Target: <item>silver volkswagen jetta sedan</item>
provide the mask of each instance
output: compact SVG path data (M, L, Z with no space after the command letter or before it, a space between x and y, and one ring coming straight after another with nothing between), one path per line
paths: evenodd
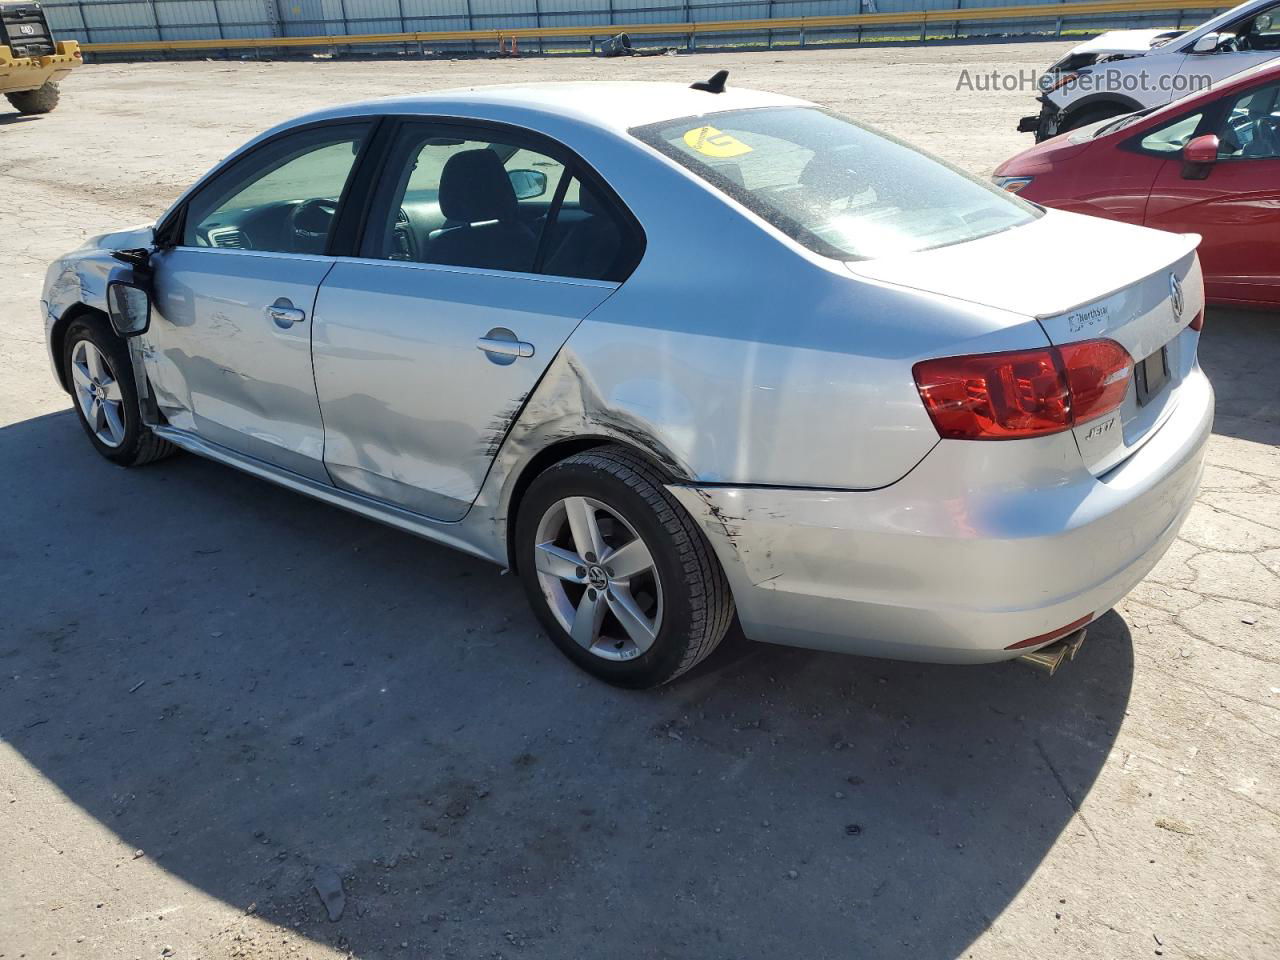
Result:
M50 266L43 306L53 366L96 450L129 467L182 448L519 571L539 619L566 655L604 680L637 687L671 680L711 652L736 616L752 639L889 657L962 663L1000 661L1063 642L1121 598L1161 557L1194 499L1214 398L1196 357L1204 301L1195 239L1040 208L994 190L895 140L794 98L724 88L721 76L692 88L671 84L547 84L455 91L334 108L278 126L234 153L187 191L154 226L99 237Z

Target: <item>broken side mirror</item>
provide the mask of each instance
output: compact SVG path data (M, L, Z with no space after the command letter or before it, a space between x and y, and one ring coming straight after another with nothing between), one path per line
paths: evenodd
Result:
M106 297L110 321L116 333L122 337L133 337L145 333L149 328L151 308L150 294L143 286L128 280L113 279L108 284Z
M546 174L539 171L527 169L510 170L508 175L516 196L517 200L531 199L542 196L546 192L548 181Z
M1182 150L1183 162L1182 175L1184 179L1205 179L1218 158L1220 146L1219 138L1211 133L1193 138Z
M1208 33L1198 38L1193 45L1191 52L1198 54L1214 53L1227 38L1223 34L1215 33Z

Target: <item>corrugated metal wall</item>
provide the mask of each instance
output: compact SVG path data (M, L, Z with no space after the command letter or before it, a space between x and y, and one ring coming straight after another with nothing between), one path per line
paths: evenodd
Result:
M616 25L621 28L649 23L694 22L955 8L1008 6L1033 0L713 0L53 0L43 4L57 37L92 42L329 35L570 25ZM1123 26L1193 24L1207 17L1210 11L1189 7L1181 13L1074 18L1066 26L1075 29L1110 29ZM929 26L929 36L957 36L1053 32L1057 26L1053 20L1011 20ZM835 42L919 34L919 28L849 28L806 35L808 43ZM779 31L775 39L756 34L699 36L698 45L796 43L797 31ZM585 40L542 42L543 50L583 48ZM676 37L654 38L652 45L669 46L683 41ZM1061 0L1038 0L1050 5ZM452 44L454 50L471 44Z

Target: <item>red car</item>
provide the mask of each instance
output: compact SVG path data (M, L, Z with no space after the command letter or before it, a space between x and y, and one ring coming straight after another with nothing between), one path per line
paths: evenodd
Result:
M1040 143L1004 162L993 174L997 185L1039 204L1180 233L1198 233L1204 238L1199 248L1208 299L1221 304L1280 307L1280 59L1237 75L1158 110L1130 114L1085 127Z

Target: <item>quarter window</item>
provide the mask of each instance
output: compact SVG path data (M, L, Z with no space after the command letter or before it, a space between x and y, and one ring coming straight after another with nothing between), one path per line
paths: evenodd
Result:
M285 253L324 254L343 192L369 128L369 124L343 124L306 130L277 139L256 150L202 187L188 203L182 240L183 246L225 248Z
M1196 113L1173 122L1150 133L1141 140L1142 149L1159 153L1176 153L1182 150L1193 136L1202 118L1202 114Z

